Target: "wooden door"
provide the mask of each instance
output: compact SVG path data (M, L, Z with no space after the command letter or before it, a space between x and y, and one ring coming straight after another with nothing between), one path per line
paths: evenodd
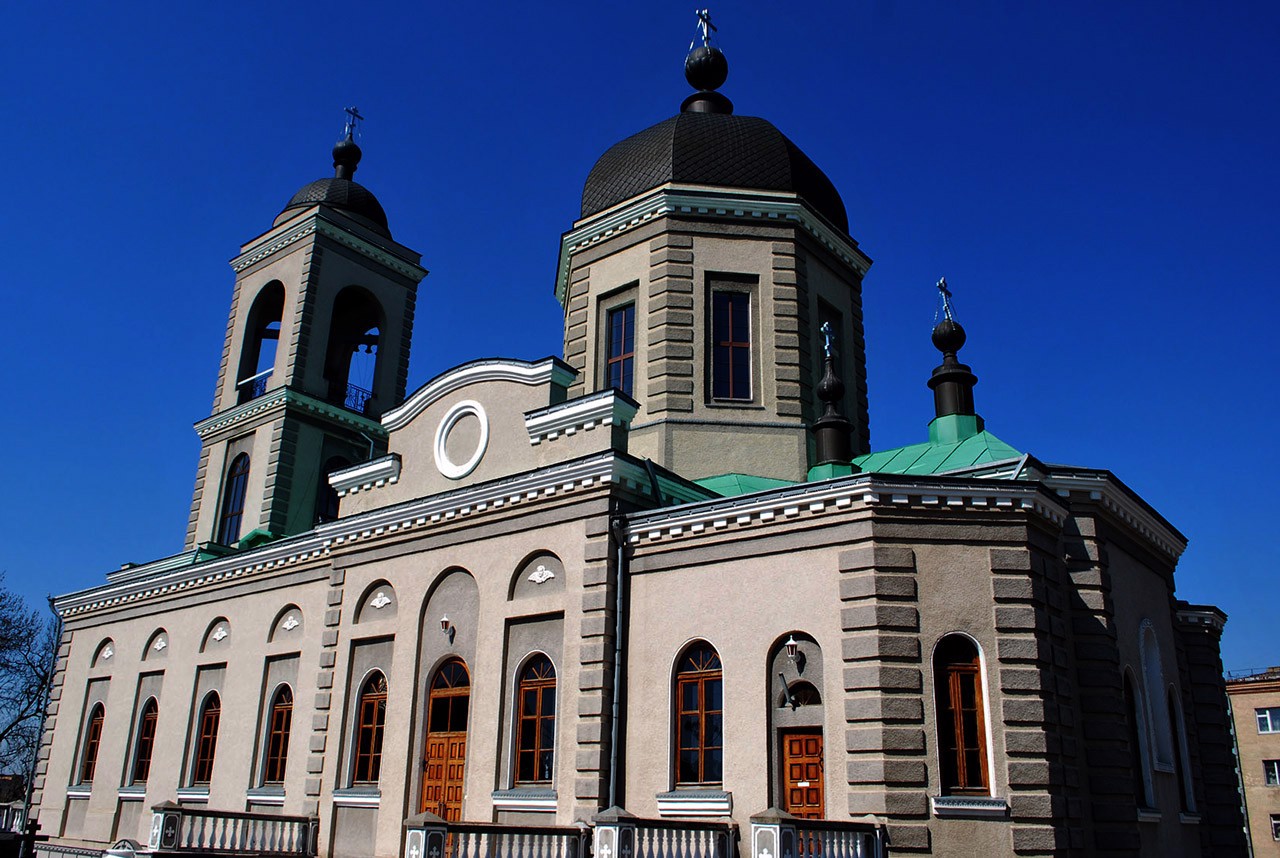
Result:
M435 813L447 821L461 821L463 803L469 696L469 677L461 660L454 659L442 665L433 678L430 689L427 710L428 721L424 760L420 811Z
M796 817L820 819L824 817L824 777L822 733L820 729L786 731L781 734L784 809Z

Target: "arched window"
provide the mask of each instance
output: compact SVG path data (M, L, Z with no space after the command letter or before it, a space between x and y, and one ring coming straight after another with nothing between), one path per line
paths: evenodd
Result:
M1131 766L1132 784L1135 800L1140 807L1148 807L1152 805L1150 790L1148 786L1147 759L1146 749L1142 739L1142 709L1131 674L1127 670L1124 675L1123 692L1132 762Z
M350 461L343 457L335 456L328 459L321 470L316 496L316 523L323 523L338 520L340 500L337 490L330 485L329 477L332 473L351 466Z
M226 476L219 522L217 541L224 545L231 545L239 538L242 520L249 473L250 460L247 454L241 453L234 458Z
M135 784L145 784L148 780L155 740L158 717L158 707L155 698L149 698L144 705L139 722L131 782Z
M353 783L376 783L379 778L381 753L385 723L388 685L385 676L379 672L374 672L363 685L359 699L357 715L356 752Z
M192 780L194 784L206 785L210 783L215 758L220 716L220 700L217 692L210 692L205 699L201 709L197 747Z
M676 784L719 784L722 780L723 752L723 690L721 662L717 652L709 643L699 641L687 648L677 662L675 697L675 712L677 744L676 755Z
M293 703L293 695L288 685L281 685L272 700L268 724L267 749L263 782L273 784L283 783L286 769Z
M540 654L530 660L521 672L518 687L518 715L516 784L550 783L552 778L555 736L556 676L553 665L547 656Z
M1144 699L1147 705L1148 723L1151 729L1152 751L1155 767L1167 771L1172 768L1174 761L1173 741L1168 708L1162 705L1165 689L1159 644L1154 630L1150 622L1144 622L1140 642Z
M933 657L941 771L941 786L944 794L984 795L989 793L987 761L985 705L981 677L980 654L976 645L967 636L949 635L939 642Z
M80 782L86 784L93 782L105 715L105 711L102 703L98 703L92 708L85 735Z

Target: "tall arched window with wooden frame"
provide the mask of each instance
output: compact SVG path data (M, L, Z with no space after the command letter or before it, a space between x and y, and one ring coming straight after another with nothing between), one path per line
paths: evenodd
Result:
M1132 784L1135 800L1140 808L1149 808L1153 806L1153 792L1151 783L1148 753L1144 738L1145 732L1142 713L1144 709L1142 702L1138 695L1137 686L1130 671L1125 670L1123 677L1123 699L1127 725L1127 735L1130 747Z
M153 696L147 700L143 707L139 721L131 780L132 784L145 784L149 777L158 721L158 704Z
M250 457L242 452L234 458L227 472L224 484L222 503L219 515L217 542L224 545L231 545L239 539L243 516L250 466Z
M105 710L102 703L96 703L92 709L86 727L80 774L80 783L88 784L93 783L105 716Z
M556 714L556 672L550 660L545 654L537 654L526 663L520 674L518 685L517 744L515 781L517 785L550 784L553 778Z
M676 741L675 768L677 785L721 784L723 776L723 684L721 660L716 650L706 641L697 641L686 648L677 661L674 708Z
M388 687L386 677L380 672L374 671L362 686L357 708L356 753L354 763L353 784L374 784L379 780L382 745L385 725Z
M263 782L269 784L280 784L284 781L287 763L293 704L293 695L288 685L281 685L273 696L267 726L267 738Z
M980 653L976 644L965 635L953 634L943 638L935 649L933 660L942 790L945 795L989 795L987 732Z
M209 692L201 706L198 724L198 735L196 751L192 772L192 783L198 785L206 785L210 783L215 760L221 708L219 695L215 692Z

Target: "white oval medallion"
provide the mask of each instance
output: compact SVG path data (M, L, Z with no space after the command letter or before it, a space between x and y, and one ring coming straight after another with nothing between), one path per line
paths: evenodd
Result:
M480 403L472 400L466 400L456 404L446 413L435 434L434 451L436 466L440 473L449 479L458 480L471 473L479 463L486 450L489 436L489 426L486 413ZM469 415L475 416L479 423L479 437L475 449L464 463L456 463L448 456L447 445L450 434L460 420Z

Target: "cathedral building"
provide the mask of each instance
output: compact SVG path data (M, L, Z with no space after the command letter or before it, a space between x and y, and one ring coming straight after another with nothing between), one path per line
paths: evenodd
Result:
M992 435L975 405L976 374L959 359L966 336L940 283L944 314L933 335L940 365L920 386L921 442L894 450L871 447L861 292L872 261L853 237L842 197L820 168L768 120L739 114L720 88L728 74L724 55L705 38L685 63L692 91L674 116L615 144L587 173L580 216L562 235L555 296L565 311L562 356L466 361L409 393L406 371L423 262L355 174L362 153L349 132L333 151L334 175L309 184L232 261L234 287L211 415L196 424L201 450L184 550L108 573L101 585L56 600L65 627L36 784L36 815L53 848L106 847L122 838L178 850L192 820L303 818L321 856L430 855L432 830L494 834L493 823L533 833L594 825L597 857L632 849L598 832L719 832L707 856L818 854L843 831L858 832L858 854L1224 856L1244 847L1219 652L1223 613L1176 599L1173 577L1185 537L1109 470L1050 464Z

